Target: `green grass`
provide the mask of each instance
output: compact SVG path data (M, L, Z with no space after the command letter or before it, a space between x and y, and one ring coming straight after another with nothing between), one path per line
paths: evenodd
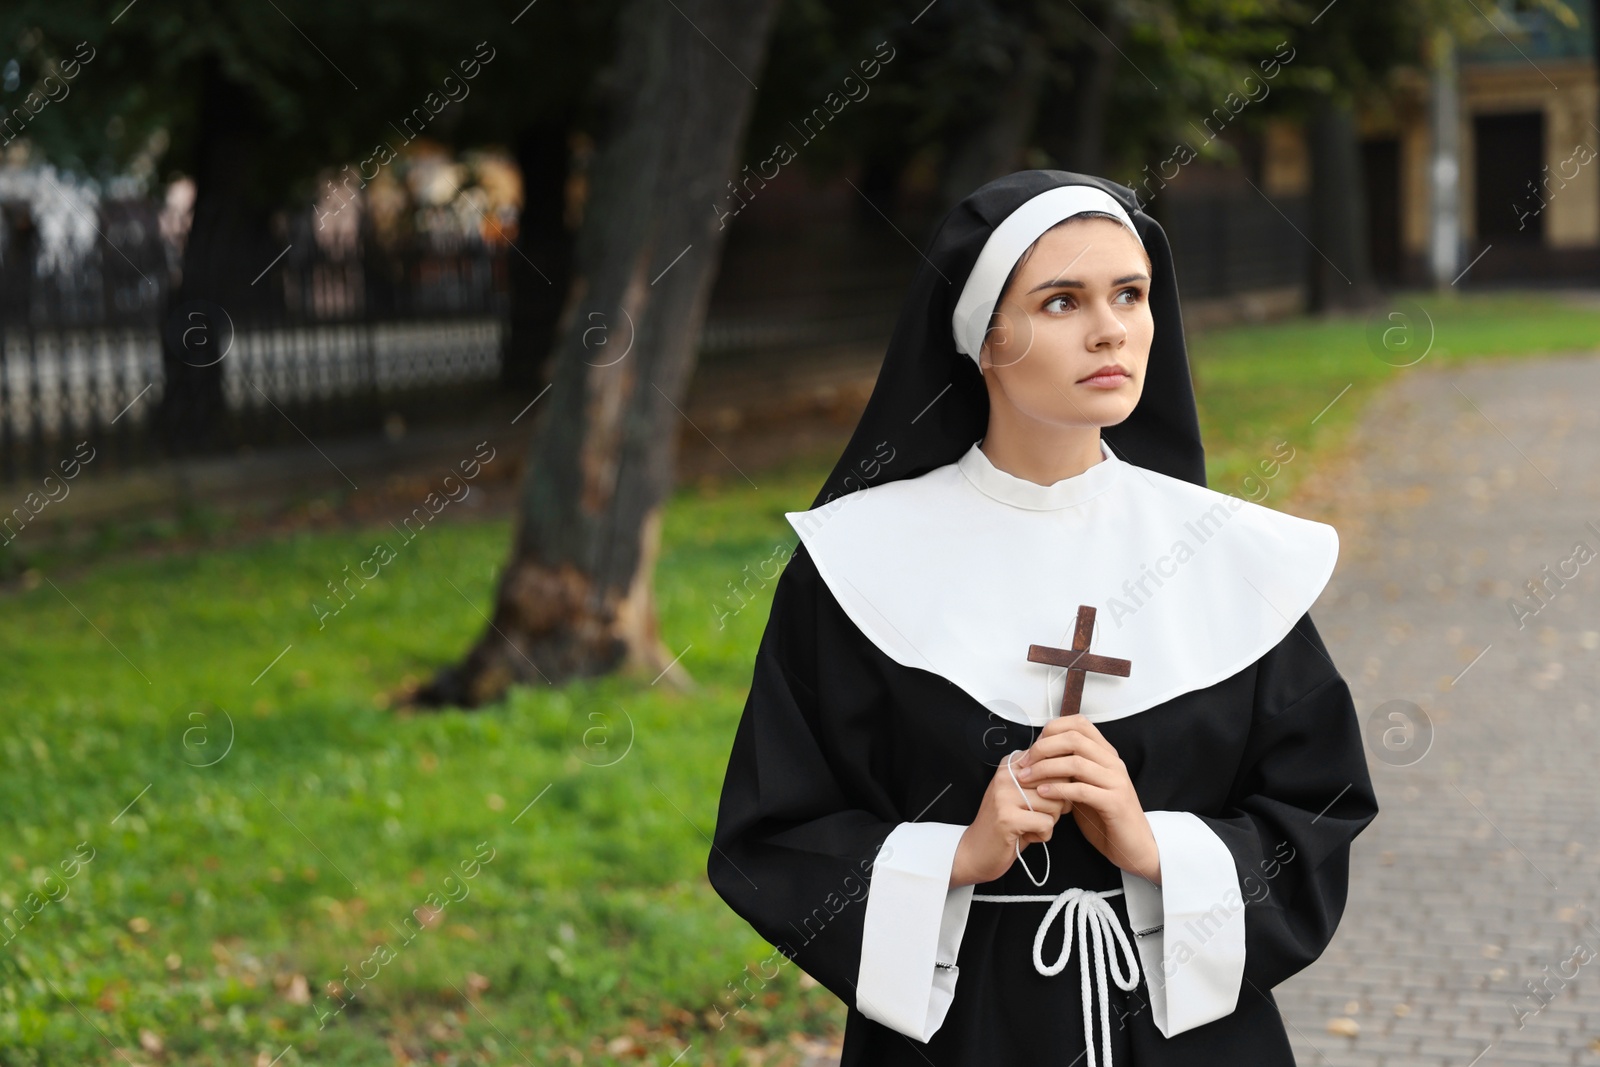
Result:
M1309 470L1308 457L1329 456L1347 442L1366 401L1386 384L1408 374L1425 373L1465 358L1512 357L1600 349L1600 306L1525 291L1464 296L1451 291L1448 295L1408 294L1365 315L1294 319L1266 325L1235 327L1191 334L1189 344L1207 450L1208 482L1214 489L1280 505ZM1274 467L1275 450L1281 441L1289 446L1276 454L1295 457Z
M0 948L0 1063L13 1064L121 1063L96 1028L142 1063L140 1030L160 1035L169 1063L239 1063L295 1045L283 1063L391 1064L389 1040L478 1062L521 1062L510 1042L538 1063L563 1062L572 1047L588 1062L636 1062L603 1046L629 1039L665 1064L693 1041L696 1062L739 1062L738 1048L830 1021L831 997L802 985L792 965L753 996L730 991L771 952L705 885L704 864L724 764L766 612L764 600L717 621L728 587L785 543L781 511L811 493L812 471L764 477L761 491L680 495L670 513L658 585L664 634L703 688L689 695L622 679L518 690L506 706L482 713L399 717L379 707L385 690L458 654L478 632L511 531L505 522L429 526L320 631L310 602L393 530L297 537L223 551L101 566L78 581L47 582L5 600L0 615L6 701L0 899L8 915L34 889L59 894ZM356 974L383 941L394 953L346 1011L317 1027L337 1003L321 991L348 966ZM455 874L442 922L405 940L395 926ZM69 880L45 881L85 840L95 857ZM472 973L489 979L479 1012L462 1001ZM482 841L495 853L469 882L459 875ZM315 1005L293 1004L294 975L306 976ZM237 739L223 758L230 718Z
M711 491L680 491L669 508L657 584L663 635L702 687L686 694L626 678L517 690L504 706L473 714L395 715L384 693L458 655L478 634L511 533L507 522L436 524L402 547L386 523L356 532L300 534L222 550L107 563L0 598L0 671L6 708L0 788L0 927L0 1065L78 1065L132 1063L227 1064L301 1064L646 1062L668 1064L691 1042L693 1063L797 1062L792 1034L827 1032L842 1017L835 1000L787 966L768 984L754 978L771 952L705 885L704 861L726 757L770 598L770 583L737 613L728 588L794 542L781 513L808 504L832 457L816 457ZM1215 488L1230 490L1284 439L1298 454L1271 484L1274 504L1317 456L1338 449L1366 397L1389 380L1450 359L1588 348L1600 334L1600 315L1545 298L1423 299L1438 331L1431 353L1416 368L1394 369L1373 356L1363 320L1291 323L1211 332L1192 338ZM311 604L384 539L398 556L321 630ZM325 983L363 968L375 975L337 1016ZM442 919L407 938L398 925L433 893ZM59 877L82 841L94 856L69 879ZM26 896L62 893L29 918ZM461 863L494 853L468 880ZM1351 390L1311 424L1347 383Z

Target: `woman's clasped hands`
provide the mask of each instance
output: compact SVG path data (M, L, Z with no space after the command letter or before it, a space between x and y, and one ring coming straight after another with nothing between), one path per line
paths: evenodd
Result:
M1087 840L1118 867L1160 884L1159 854L1156 841L1124 762L1096 726L1081 714L1060 717L1049 722L1029 749L1008 755L997 768L985 792L975 819L963 834L956 852L950 883L952 887L993 881L1007 872L1023 850L1036 842L1049 841L1059 816L1070 813Z

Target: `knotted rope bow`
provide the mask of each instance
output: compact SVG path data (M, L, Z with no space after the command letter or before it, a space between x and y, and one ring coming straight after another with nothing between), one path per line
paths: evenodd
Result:
M1118 917L1105 898L1123 893L1122 889L1094 891L1073 887L1054 895L973 895L973 901L1006 902L1049 902L1051 906L1038 926L1033 948L1033 962L1038 973L1047 977L1055 976L1065 968L1073 947L1074 927L1079 944L1080 983L1088 1067L1097 1067L1090 988L1091 977L1089 957L1092 953L1100 1020L1100 1045L1106 1067L1112 1067L1107 977L1109 933L1121 948L1120 959L1114 945L1108 959L1112 977L1121 990L1131 993L1138 985L1140 972L1136 953ZM1044 961L1044 941L1058 915L1063 917L1062 949L1053 964Z

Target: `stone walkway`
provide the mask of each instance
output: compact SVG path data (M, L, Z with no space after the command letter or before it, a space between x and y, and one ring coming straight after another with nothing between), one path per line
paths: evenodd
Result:
M1341 927L1323 958L1276 990L1302 1065L1384 1067L1600 1064L1600 648L1600 357L1409 368L1364 416L1346 483L1334 487L1341 511L1342 554L1334 579L1313 613L1363 715L1381 814L1354 844L1350 899ZM1545 582L1542 602L1528 595L1529 580Z

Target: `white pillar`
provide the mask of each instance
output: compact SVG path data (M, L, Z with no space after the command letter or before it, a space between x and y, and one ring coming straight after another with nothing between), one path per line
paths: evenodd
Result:
M1430 192L1429 266L1435 288L1447 288L1460 273L1462 254L1460 199L1460 175L1461 161L1459 129L1458 76L1454 42L1449 30L1441 29L1435 33L1432 43L1432 85L1431 102L1432 156L1429 174Z

